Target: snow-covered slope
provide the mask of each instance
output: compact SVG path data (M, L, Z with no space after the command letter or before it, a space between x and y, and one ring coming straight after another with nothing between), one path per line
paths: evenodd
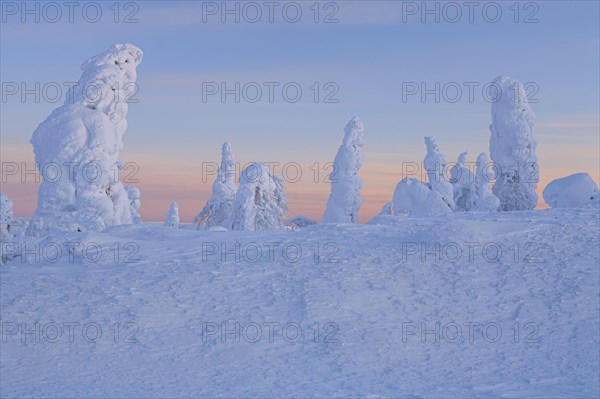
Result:
M88 397L280 397L284 396L371 397L499 397L597 397L599 393L599 208L518 212L451 214L438 218L418 219L378 216L371 225L316 225L290 232L216 232L195 230L189 225L177 230L154 224L115 226L103 232L71 233L41 242L44 248L52 241L97 243L103 250L99 262L84 261L78 251L71 262L67 253L56 263L14 260L1 267L2 333L0 364L1 396ZM22 336L20 323L31 329L40 324L40 343L30 334ZM422 259L420 251L438 246L442 249L441 260L429 253ZM420 334L423 322L430 331L440 322L439 333ZM232 331L239 322L241 332L223 335L222 324ZM64 332L55 343L56 328L50 321L63 326ZM257 246L263 248L262 259L253 263ZM64 323L76 323L72 339ZM298 326L304 335L295 344ZM479 323L470 335L468 323ZM454 339L459 327L463 336ZM94 340L100 327L103 335ZM457 259L457 247L464 252ZM120 249L115 263L115 247Z

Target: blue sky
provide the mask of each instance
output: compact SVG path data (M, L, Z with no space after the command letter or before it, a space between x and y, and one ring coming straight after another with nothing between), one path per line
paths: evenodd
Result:
M73 23L68 22L65 8L58 23L36 22L28 15L25 23L3 4L0 44L1 82L74 82L79 78L79 65L87 58L121 42L131 42L144 50L144 60L138 69L139 102L130 106L123 159L140 163L141 186L148 188L141 215L160 220L170 201L178 198L184 219L200 210L211 185L200 180L201 162L217 162L222 141L230 141L239 161L299 162L304 165L331 161L341 141L344 124L355 114L365 122L366 136L364 179L365 208L361 220L368 220L391 196L395 183L399 180L402 162L421 161L424 154L423 135L433 135L451 161L462 151L468 150L472 161L479 152L488 150L491 105L476 88L474 102L468 102L466 90L459 101L434 103L432 95L423 104L416 95L402 102L402 83L413 82L429 86L476 81L481 87L502 73L538 89L533 109L537 116L537 134L542 186L554 177L585 170L598 180L599 80L599 3L595 1L518 2L519 22L515 23L514 2L497 2L503 14L497 23L488 22L482 11L490 2L478 2L471 23L465 7L458 23L446 22L455 15L441 12L438 24L430 14L423 23L420 10L414 15L403 14L409 2L421 8L424 2L360 1L320 2L319 23L314 23L313 1L298 2L304 14L298 23L288 23L280 10L291 2L277 2L273 23L268 23L265 6L259 23L235 22L230 14L224 24L217 15L202 14L215 4L221 10L224 2L168 2L148 1L119 3L119 23L114 23L113 2L100 3L103 14L98 23L87 22L76 8ZM56 105L43 100L38 104L30 97L24 102L14 95L1 103L2 160L26 158L30 134ZM266 101L266 91L258 103L220 101L216 95L203 102L202 87L208 82L244 85L249 82L297 83L304 92L298 103L287 103L276 89L274 103ZM289 188L292 212L320 218L329 188L322 183L303 182ZM336 103L314 102L310 86L317 81L322 100L328 81L337 86ZM16 189L12 197L23 195L23 207L15 206L22 213L30 211L30 195ZM326 24L321 21L331 11L339 22ZM138 23L123 23L123 18L132 11ZM538 23L522 22L531 12ZM427 7L435 7L436 2L427 2Z

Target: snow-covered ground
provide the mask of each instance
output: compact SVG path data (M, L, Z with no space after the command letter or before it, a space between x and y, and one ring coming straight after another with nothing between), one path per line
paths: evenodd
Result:
M450 213L438 218L416 219L379 216L375 225L315 225L292 232L228 232L195 230L189 225L177 230L156 223L113 227L101 233L71 233L28 243L28 263L17 257L0 267L2 331L0 369L2 397L271 397L275 396L382 397L599 397L599 299L600 227L598 207L496 213ZM56 253L58 246L86 248L87 254L80 251ZM256 261L256 248L262 248L262 258Z

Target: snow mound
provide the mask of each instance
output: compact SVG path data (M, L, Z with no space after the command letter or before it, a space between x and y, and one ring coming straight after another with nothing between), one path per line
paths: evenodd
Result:
M547 204L554 208L576 208L591 204L600 204L600 194L597 185L588 173L578 173L572 175L554 180L547 185L543 191L543 198Z
M287 221L284 224L288 230L295 230L307 227L312 225L316 225L317 223L316 221L308 217L301 215L299 215Z
M402 215L418 217L438 216L452 211L448 204L439 192L433 190L426 184L414 178L404 178L398 184L395 189L393 196L393 211L396 216Z

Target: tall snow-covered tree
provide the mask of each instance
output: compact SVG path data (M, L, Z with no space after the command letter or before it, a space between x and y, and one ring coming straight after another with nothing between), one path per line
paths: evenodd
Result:
M13 219L13 204L6 194L0 191L0 239L4 240L9 239L14 235L11 232L11 227Z
M235 163L234 154L229 143L227 142L222 145L221 156L221 164L218 170L216 179L212 186L212 193L210 198L200 213L194 218L194 223L198 229L208 229L218 226L231 229L232 225L232 219L231 219L237 188L234 180L235 176Z
M43 174L38 193L38 206L28 229L28 235L40 235L45 231L53 229L68 231L101 230L110 225L128 224L132 222L128 196L117 174L122 165L119 155L123 145L122 139L127 126L128 99L135 93L136 69L143 57L142 51L131 44L118 44L109 50L89 59L81 66L82 75L78 83L70 89L64 104L52 112L37 128L32 135L31 142L34 148L36 162Z
M482 152L477 158L476 169L476 196L475 203L472 210L483 211L489 211L493 212L497 211L500 205L500 201L490 190L490 181L495 178L494 170L491 167L491 163L486 153Z
M490 127L491 136L490 141L490 156L497 171L496 176L496 182L493 187L493 193L500 199L500 210L504 211L527 210L532 209L536 206L538 197L535 191L539 180L539 173L536 152L537 144L533 136L535 116L528 102L524 88L520 83L505 76L500 76L494 80L494 85L499 91L492 104L492 123Z
M453 189L454 193L453 198L455 204L454 211L469 211L473 209L477 197L475 179L473 174L469 168L465 166L467 157L467 151L460 154L456 164L450 170Z
M439 193L445 203L449 206L450 210L454 210L453 189L452 183L447 179L445 174L448 162L446 156L439 151L436 141L430 136L426 136L424 140L427 149L427 153L424 161L424 165L428 178L429 185L433 191Z
M344 130L345 134L343 142L338 151L334 160L333 170L329 177L331 182L331 192L327 202L326 209L323 218L323 223L356 223L358 219L358 213L362 203L361 195L362 181L358 173L363 161L363 157L362 148L365 142L364 137L364 125L356 116L349 121Z
M252 163L242 171L240 178L240 186L235 197L232 225L232 230L285 230L283 219L288 206L287 198L284 189L284 181L272 174L268 167L262 163Z
M180 219L179 216L178 205L176 202L172 202L170 206L170 208L166 215L165 226L174 228L178 228Z
M139 209L141 205L140 196L141 198L140 190L136 186L132 185L127 185L129 186L125 186L125 191L126 190L129 202L132 221L135 224L142 224L141 216L139 213Z

